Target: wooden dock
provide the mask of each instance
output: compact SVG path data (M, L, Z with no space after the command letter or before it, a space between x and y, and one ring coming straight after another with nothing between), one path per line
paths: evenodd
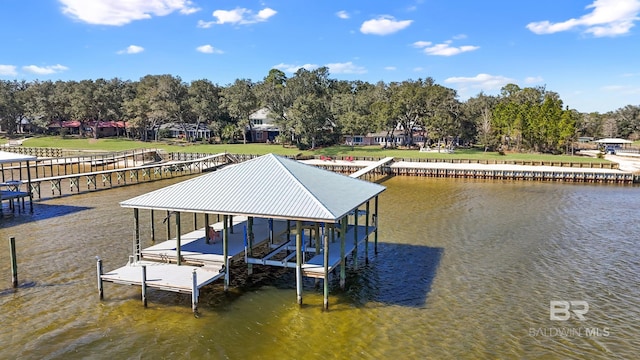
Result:
M95 171L83 173L76 173L54 176L35 178L31 180L31 190L38 199L43 198L42 183L49 183L51 191L51 196L63 196L63 182L68 183L68 194L80 192L84 190L95 190L99 188L112 188L116 186L186 175L214 169L228 163L226 152L191 160L172 161L122 168Z
M229 234L226 244L224 240L220 238L208 239L205 232L206 227L185 234L181 234L179 239L174 238L141 250L139 254L131 256L128 263L124 266L106 273L102 273L100 264L98 268L99 286L102 290L101 281L127 285L134 285L144 287L150 287L173 292L192 294L192 305L195 311L197 307L199 289L219 279L224 278L227 285L229 278L229 265L231 261L246 258L249 249L248 245L246 228L248 221L247 217L237 216L232 220L233 225L228 228ZM278 236L286 231L287 221L262 219L257 218L253 223L253 233L257 241L253 242L254 247L273 240L272 236ZM218 222L209 226L212 231L221 232L224 228L223 222Z
M413 176L499 180L575 182L592 183L629 184L640 182L640 175L627 171L619 170L617 164L601 164L598 168L593 164L586 164L583 168L581 163L570 164L566 163L549 164L543 165L531 164L491 163L485 163L466 161L432 161L433 159L426 161L386 158L378 160L351 159L347 160L341 159L324 160L320 159L303 160L303 162L332 171L347 174L352 177L360 177L364 175L399 176Z
M393 161L394 161L394 157L386 157L368 166L349 175L351 177L355 178L359 178L384 166L388 164Z

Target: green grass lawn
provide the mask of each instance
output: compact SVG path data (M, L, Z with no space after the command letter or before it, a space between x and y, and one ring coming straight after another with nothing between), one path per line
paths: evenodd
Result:
M261 144L213 144L187 143L175 145L162 142L144 142L121 138L90 139L84 138L69 138L63 139L57 136L29 138L23 142L23 147L49 147L73 150L88 150L119 151L145 148L162 149L168 152L215 153L226 152L240 154L255 154L260 155L270 153L285 155L307 155L342 156L353 156L411 158L458 159L513 161L577 162L609 162L603 159L579 156L539 154L531 153L508 153L502 156L496 152L487 152L477 149L456 149L453 154L445 153L421 152L417 150L383 149L379 146L357 146L353 148L349 146L343 145L304 151L279 145Z

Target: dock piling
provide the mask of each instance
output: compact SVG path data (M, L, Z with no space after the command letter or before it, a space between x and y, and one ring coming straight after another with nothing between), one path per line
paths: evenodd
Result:
M194 315L197 311L198 298L199 296L197 282L197 276L196 269L193 269L192 276L192 309L194 313Z
M11 258L12 274L12 286L15 288L19 287L18 286L17 261L17 258L15 242L15 237L11 237L9 241L10 243L10 254Z
M302 303L302 250L302 222L298 220L296 223L296 282L297 302L300 306Z
M147 305L147 290L146 281L147 277L146 270L146 265L142 265L142 279L141 283L142 287L142 299L143 305L146 309Z
M103 280L102 282L103 268L102 261L100 257L96 256L97 262L96 267L97 265L97 275L99 296L100 300L104 300Z

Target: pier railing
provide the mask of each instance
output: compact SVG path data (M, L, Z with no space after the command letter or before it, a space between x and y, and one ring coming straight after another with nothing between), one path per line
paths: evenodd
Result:
M57 148L30 147L14 146L8 146L0 148L1 151L11 152L26 155L30 155L40 157L62 157L64 153L63 149Z

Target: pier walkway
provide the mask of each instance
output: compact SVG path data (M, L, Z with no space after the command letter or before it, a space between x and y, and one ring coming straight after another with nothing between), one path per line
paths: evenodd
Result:
M31 180L31 190L38 199L42 199L42 183L49 183L51 187L51 195L63 196L63 181L68 182L68 188L70 193L82 191L81 184L85 184L87 190L97 190L99 185L103 188L111 188L116 185L141 182L164 178L186 175L216 168L229 162L226 152L191 160L183 160L163 162L151 164L128 167L87 172L36 178Z

